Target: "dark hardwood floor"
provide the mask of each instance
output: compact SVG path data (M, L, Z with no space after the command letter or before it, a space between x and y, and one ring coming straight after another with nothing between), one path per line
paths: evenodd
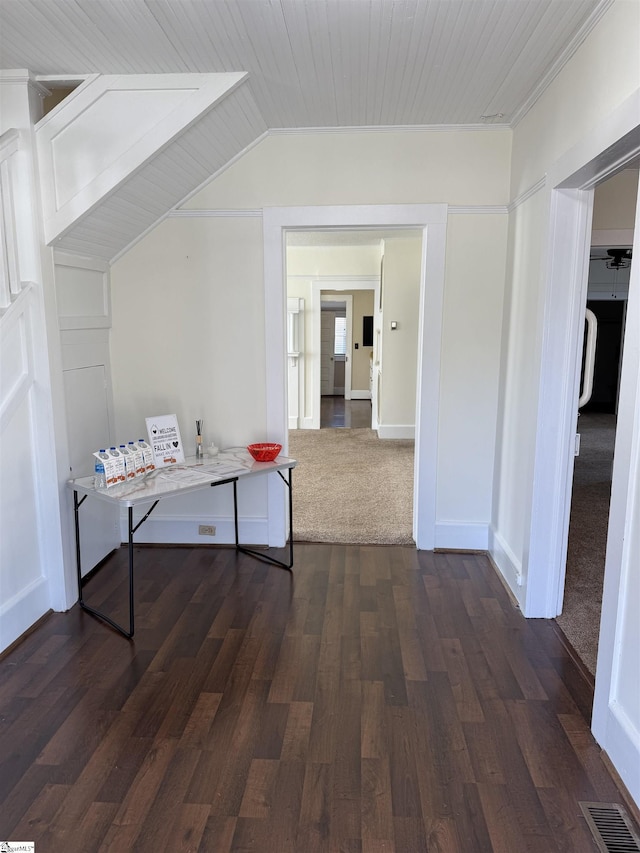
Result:
M35 841L37 853L109 851L177 851L292 853L379 851L402 853L585 853L596 850L577 805L578 801L622 801L588 729L592 692L565 649L552 621L525 620L511 602L485 556L416 552L412 547L296 545L293 576L229 549L137 547L137 631L132 643L77 608L50 616L0 661L0 838ZM126 553L120 550L90 582L86 598L124 619Z
M347 400L342 396L321 396L320 424L321 428L371 428L371 400Z

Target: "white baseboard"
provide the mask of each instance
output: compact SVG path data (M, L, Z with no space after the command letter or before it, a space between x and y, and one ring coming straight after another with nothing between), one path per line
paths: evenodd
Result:
M314 423L313 417L305 417L302 421L300 428L305 429L315 429L319 428L319 424L317 427Z
M489 527L487 523L475 522L440 521L435 524L435 548L477 551L488 551Z
M173 544L226 545L235 543L234 517L224 517L218 518L209 516L191 517L164 515L154 515L145 521L134 536L134 543L139 544ZM265 545L268 541L268 522L266 518L239 518L239 538L241 543L249 545ZM215 536L199 535L199 525L215 526L216 530ZM123 542L128 542L127 519L123 516L121 520L121 536ZM134 525L137 520L134 515Z
M39 578L14 595L0 607L0 652L4 650L14 642L50 609L49 590L47 580L43 578Z
M289 416L288 421L288 429L297 429L298 427L298 418L296 417Z
M498 532L490 525L488 531L488 548L489 554L496 567L500 572L522 608L524 607L523 592L522 564L516 557L510 548Z
M377 428L378 437L381 439L415 439L415 425L379 425Z
M351 390L351 399L353 400L358 399L362 399L371 400L371 390Z
M593 731L597 739L609 758L633 799L636 803L640 802L640 733L637 727L617 700L612 699L607 710L606 733L604 738L598 737L599 732Z

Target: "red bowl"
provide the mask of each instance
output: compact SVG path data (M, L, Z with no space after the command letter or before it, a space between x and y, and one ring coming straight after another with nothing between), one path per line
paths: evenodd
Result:
M274 443L257 443L246 446L248 450L254 459L259 462L265 462L274 461L277 457L282 449L282 445Z

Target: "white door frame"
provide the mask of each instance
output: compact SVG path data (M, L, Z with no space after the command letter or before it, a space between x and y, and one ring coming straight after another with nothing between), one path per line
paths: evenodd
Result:
M323 378L323 366L327 367L329 371L328 381L325 387L325 392L330 388L332 395L334 391L335 364L333 348L328 352L327 342L323 340L323 332L327 333L328 329L323 329L323 318L327 324L330 312L333 322L333 331L332 340L335 336L335 321L336 313L321 310L320 315L320 340L319 359L315 358L313 366L315 368L319 363L320 371L320 386L319 393L321 398L323 394L323 388L322 384ZM331 364L327 365L325 360L328 355ZM321 302L329 299L321 296ZM315 378L316 371L314 368L313 373Z
M305 427L313 429L320 429L320 401L321 397L320 380L320 365L319 358L315 358L314 354L320 352L320 312L321 298L324 291L347 291L370 290L374 291L374 299L378 297L379 279L358 277L351 280L347 278L320 277L312 279L311 286L312 338L309 351L312 358L312 408L311 417ZM351 399L352 381L352 358L345 367L345 399ZM351 323L348 314L347 335L347 349L350 354L353 340L352 317L352 304L351 307Z
M344 391L343 395L345 400L351 400L351 378L352 362L351 358L352 338L353 306L353 299L351 295L346 293L340 295L339 297L334 294L332 295L321 289L320 296L320 301L328 301L344 302L345 306L346 329L347 333L346 338L346 350L344 380ZM320 325L320 354L322 357L321 334L321 320L322 310L318 314L314 314L314 336L316 331L316 320ZM320 410L320 398L322 394L321 386L318 400L314 404L314 413ZM319 362L316 358L313 361L314 366ZM333 384L335 388L335 381ZM312 428L319 428L319 426Z
M376 205L265 208L263 215L265 299L266 389L267 438L282 443L287 449L287 423L285 323L286 315L285 230L353 229L421 229L423 233L421 266L415 459L414 464L414 538L419 549L433 550L435 543L437 448L445 248L447 213L447 204ZM270 545L283 546L286 535L286 504L275 478L269 478L268 524Z
M547 185L551 188L549 240L546 271L546 285L539 401L537 423L526 598L524 612L527 617L554 618L562 609L572 483L580 361L587 288L594 186L622 169L627 162L640 154L639 95L624 103L616 112L622 114L614 121L610 116L579 148L570 150L547 174ZM620 125L628 127L626 133L620 133Z
M589 132L581 143L556 162L546 178L552 193L542 356L529 546L528 577L525 615L550 618L560 613L563 598L573 464L573 452L577 407L580 349L586 294L593 187L618 171L640 153L640 89ZM633 479L640 448L640 264L632 264L620 394L620 414L617 425L592 726L594 735L636 800L640 792L637 734L625 713L618 707L618 666L622 625L619 616L626 604L631 566L636 570L625 534L637 507L638 487ZM640 223L635 222L634 257L640 257Z

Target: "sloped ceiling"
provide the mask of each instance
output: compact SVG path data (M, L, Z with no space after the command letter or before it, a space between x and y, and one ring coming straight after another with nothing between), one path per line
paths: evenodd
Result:
M193 191L267 130L240 73L162 75L96 75L41 120L36 127L44 221L45 241L59 249L111 261Z

